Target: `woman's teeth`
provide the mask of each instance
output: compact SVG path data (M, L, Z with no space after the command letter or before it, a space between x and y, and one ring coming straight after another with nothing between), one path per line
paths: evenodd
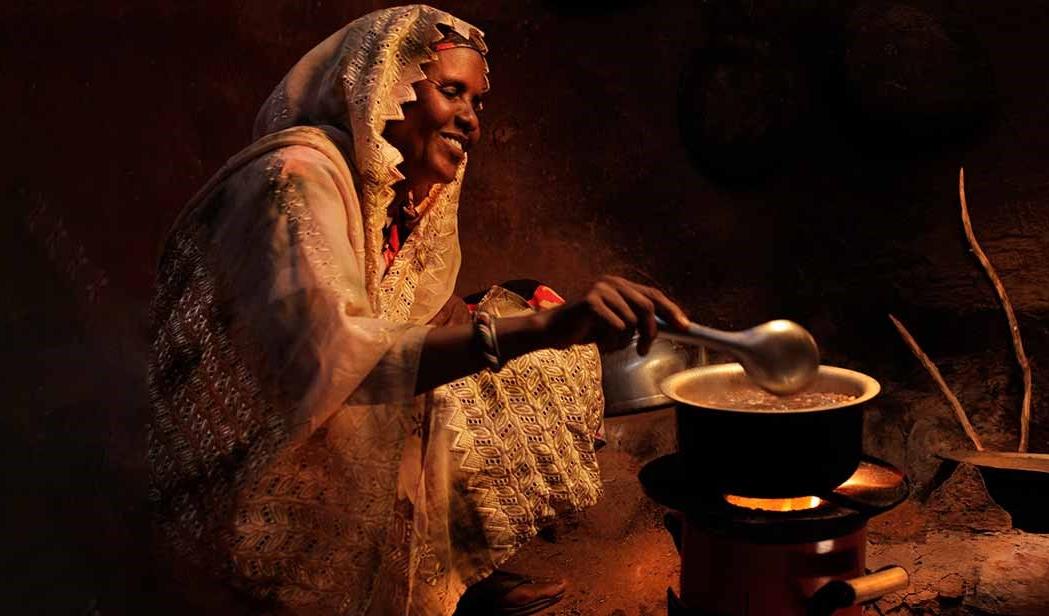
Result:
M450 144L453 148L459 152L463 152L463 146L461 142L453 138L441 135L441 137L445 142Z

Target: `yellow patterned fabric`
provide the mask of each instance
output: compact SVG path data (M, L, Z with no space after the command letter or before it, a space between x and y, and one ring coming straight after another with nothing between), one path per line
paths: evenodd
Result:
M420 456L423 476L411 501L428 505L416 510L416 531L425 538L426 552L414 574L415 602L420 614L449 614L464 588L489 574L558 514L579 510L595 503L603 490L592 439L601 424L603 409L599 355L595 346L587 345L561 350L543 350L511 360L497 374L487 370L436 389L430 401L431 428ZM477 306L500 317L532 310L523 298L495 286Z
M593 346L535 352L510 362L497 374L484 371L416 397L415 380L427 325L451 295L459 265L456 213L465 160L455 181L440 188L432 205L388 269L381 257L381 213L389 203L400 157L380 136L386 119L396 118L432 55L426 44L440 36L438 22L468 33L471 26L427 6L381 10L354 22L310 52L281 83L258 117L258 141L229 161L181 212L164 245L152 307L153 345L149 379L153 415L147 436L153 499L167 557L234 589L246 607L257 613L365 615L450 614L467 585L485 576L556 514L593 504L601 489L591 437L600 421L602 406L599 358ZM495 287L482 302L482 308L503 316L529 309L521 298Z

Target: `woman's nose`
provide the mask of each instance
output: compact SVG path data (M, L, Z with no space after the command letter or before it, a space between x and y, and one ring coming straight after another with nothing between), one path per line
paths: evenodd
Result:
M479 129L479 120L475 111L472 106L468 104L463 104L456 116L456 122L461 130L465 132L473 132Z

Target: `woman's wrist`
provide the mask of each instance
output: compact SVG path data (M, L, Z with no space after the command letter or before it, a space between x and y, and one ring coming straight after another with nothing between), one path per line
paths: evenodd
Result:
M509 360L534 351L549 347L546 338L546 311L528 315L502 318L496 318L496 328L501 358L504 363Z

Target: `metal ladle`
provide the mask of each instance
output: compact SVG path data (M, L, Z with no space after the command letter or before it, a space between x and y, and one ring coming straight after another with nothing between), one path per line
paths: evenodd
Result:
M739 361L747 375L759 386L774 394L785 395L799 391L813 381L819 366L819 350L813 337L805 328L792 321L780 319L767 322L746 330L735 332L728 332L692 323L684 333L657 317L657 326L660 336L686 344L709 347L730 353Z

